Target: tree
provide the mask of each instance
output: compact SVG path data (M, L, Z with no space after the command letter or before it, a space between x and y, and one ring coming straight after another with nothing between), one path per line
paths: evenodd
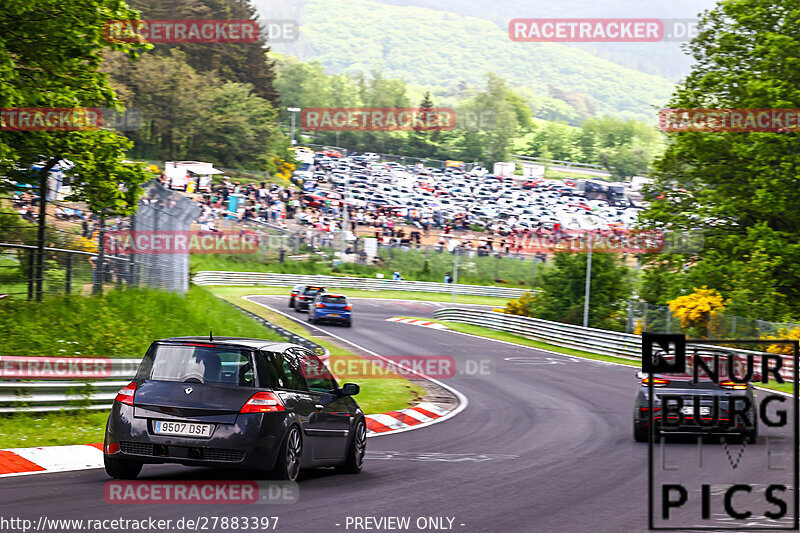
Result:
M554 259L554 266L542 275L541 292L535 296L509 304L506 312L517 314L526 314L547 320L578 324L582 324L584 301L587 254L577 254L557 253ZM627 300L631 294L631 285L628 270L614 254L596 253L592 258L591 294L589 309L589 326L607 329L624 329L624 311Z
M122 51L134 56L136 51L146 47L140 45L110 43L104 39L105 22L111 19L135 19L137 14L116 0L89 0L85 2L67 3L51 0L33 3L22 0L8 0L0 4L0 107L82 107L105 106L121 108L106 75L97 70L107 49ZM44 256L49 172L64 158L73 166L65 170L73 190L72 199L85 201L94 212L129 214L134 208L145 174L140 166L123 163L124 152L131 144L122 136L108 130L94 129L78 131L6 131L0 140L0 174L18 182L37 185L40 198L35 263L36 299L41 300L43 294ZM32 168L33 164L41 164L39 171Z
M279 106L279 95L274 85L275 80L274 63L268 56L269 50L264 34L260 34L255 42L212 45L204 43L163 43L153 48L149 54L170 57L175 50L182 51L186 61L196 72L211 73L223 80L251 84L254 94L267 100L275 106ZM257 20L257 14L249 0L130 0L131 7L141 11L143 18L154 19L224 19Z
M439 139L441 138L441 130L428 130L419 128L415 128L409 135L408 144L408 150L412 156L425 158L436 152ZM427 123L428 119L427 117L433 113L434 106L430 91L426 91L422 101L419 104L420 111L419 113L422 123Z
M772 310L761 304L747 313L754 318L774 320L788 312L795 316L800 315L800 194L797 183L800 154L797 149L798 133L682 132L669 134L669 143L664 153L653 165L656 182L649 192L654 201L644 217L650 227L685 233L703 231L705 248L702 253L671 253L647 259L648 264L657 263L662 272L660 277L683 277L694 286L713 286L725 297L739 294L738 308L746 312L744 287L754 258L758 265L757 279L767 294L760 296L775 302ZM688 47L696 61L693 70L677 90L669 104L669 108L800 108L800 71L795 67L800 51L800 30L794 22L800 15L800 4L762 0L740 0L736 2L722 2L704 16L699 25L699 34Z
M202 101L204 93L220 83L216 77L197 73L185 60L184 53L174 49L169 56L147 54L132 62L120 56L112 56L106 64L112 76L114 86L126 95L128 106L139 109L143 116L143 127L129 134L136 143L136 152L139 157L166 160L182 159L188 154L187 149L195 132L210 127L198 119L204 112Z

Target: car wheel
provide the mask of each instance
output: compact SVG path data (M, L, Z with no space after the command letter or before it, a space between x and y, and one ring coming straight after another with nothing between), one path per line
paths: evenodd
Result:
M648 442L648 433L647 428L642 427L638 427L638 426L634 424L634 440L637 442Z
M300 464L302 453L302 441L298 427L294 425L289 431L281 447L278 457L274 472L275 477L281 480L296 481L300 472Z
M746 433L745 434L745 439L748 444L755 444L757 441L758 432L757 429L757 420L752 430Z
M112 457L104 456L104 464L106 472L111 477L117 479L135 479L141 471L143 464L139 462Z
M345 327L352 327L352 320L345 322Z
M290 299L288 306L289 308L293 308L295 307L294 300L292 299Z
M309 311L308 322L312 324L316 324L316 320Z
M356 425L354 432L354 436L348 451L345 464L337 469L343 473L348 473L352 474L359 473L362 469L366 451L366 426L365 422L362 418Z

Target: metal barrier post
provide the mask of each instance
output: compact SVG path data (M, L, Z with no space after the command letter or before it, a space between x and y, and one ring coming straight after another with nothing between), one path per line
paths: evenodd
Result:
M68 252L66 260L66 271L65 286L65 290L66 294L71 294L72 276L72 272L73 254L69 253Z
M34 288L35 266L35 261L34 257L36 253L35 249L31 251L28 257L28 300L32 300L34 296Z

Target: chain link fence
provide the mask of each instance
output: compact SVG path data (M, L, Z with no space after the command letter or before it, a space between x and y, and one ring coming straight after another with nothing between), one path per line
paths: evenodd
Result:
M145 193L139 203L136 213L130 219L130 229L135 238L138 233L149 234L178 235L189 230L192 222L197 219L201 211L197 204L179 193L168 190L158 180L152 180L145 186ZM132 247L130 255L130 273L128 278L131 284L185 293L189 286L189 252L180 252L174 249L167 253L153 253L151 249L145 253L137 253L138 247ZM113 253L115 247L112 240L108 245Z
M699 325L695 324L691 327L682 327L680 320L674 316L668 306L658 306L643 302L630 301L628 307L626 333L639 333L643 331L658 333L667 333L700 334L708 338L732 339L737 338L762 338L768 336L779 337L799 326L795 323L773 322L722 313L712 314L706 323Z

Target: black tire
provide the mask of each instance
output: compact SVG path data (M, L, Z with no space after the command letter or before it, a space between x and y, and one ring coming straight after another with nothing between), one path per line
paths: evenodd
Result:
M107 474L111 477L117 479L134 479L138 476L142 469L143 465L141 462L132 461L123 459L106 456L104 456L104 464Z
M745 440L747 444L756 444L758 435L758 423L755 419L753 429L745 434Z
M299 430L297 426L292 426L289 430L280 449L273 472L273 477L279 480L296 481L300 473L300 468L302 452L302 438Z
M642 427L638 427L638 426L634 424L634 440L637 442L648 442L648 433L647 428Z
M316 324L317 320L314 318L312 316L309 311L308 322L312 324Z
M366 425L363 417L356 425L354 429L353 438L348 449L345 464L336 468L342 473L355 474L362 471L366 450Z
M352 327L352 320L349 321L344 324L346 328L347 327Z
M292 299L290 299L288 306L290 308L294 308L295 306L294 300Z

